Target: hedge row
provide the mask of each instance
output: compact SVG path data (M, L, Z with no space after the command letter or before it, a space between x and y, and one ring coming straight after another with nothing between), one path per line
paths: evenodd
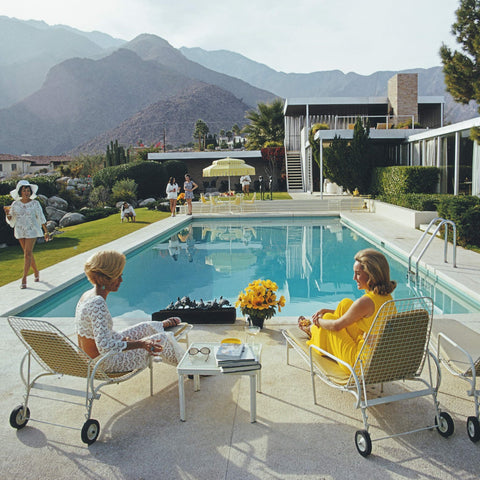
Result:
M0 244L14 245L18 243L14 236L13 232L13 228L12 228L6 223L5 216L3 212L3 207L11 205L12 199L10 195L0 195L0 206L1 210L0 219Z
M419 211L438 211L438 206L441 200L447 197L453 197L453 195L437 194L428 194L406 193L408 194L390 195L380 195L375 198L383 202L384 202Z
M37 194L41 194L49 197L53 196L57 194L57 186L56 181L59 176L57 175L50 176L39 176L31 178L27 178L28 181L39 186ZM9 195L10 191L14 190L19 179L11 179L9 180L5 180L0 182L0 195ZM9 201L12 201L11 196Z
M457 233L457 244L461 246L470 247L472 246L480 248L480 198L475 196L459 196L443 194L405 194L396 196L390 195L382 195L377 197L377 200L412 209L422 211L437 211L439 217L455 222ZM452 229L449 227L449 239L452 240Z
M436 167L412 166L394 166L392 167L379 167L374 169L372 179L371 190L374 195L384 195L395 196L410 193L422 193L427 194L434 193L437 187L440 173L440 169Z
M480 198L473 196L449 196L444 198L440 202L437 210L440 217L453 221L456 225L457 235L457 244L463 246L473 246L480 247Z
M93 177L93 183L94 187L103 186L111 190L116 181L127 179L131 179L135 181L138 186L138 198L162 197L165 196L165 188L170 176L175 177L180 185L186 172L186 167L184 162L172 160L162 163L151 161L131 163L115 166L105 168L96 173Z

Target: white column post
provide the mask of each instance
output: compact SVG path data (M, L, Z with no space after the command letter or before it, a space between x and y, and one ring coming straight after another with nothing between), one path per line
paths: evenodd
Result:
M458 195L459 191L459 173L460 151L460 132L458 131L456 132L455 133L455 155L454 162L455 160L454 167L454 195Z
M320 196L323 201L323 198L323 150L323 141L321 138L319 141L319 147L320 167L320 191L321 195Z

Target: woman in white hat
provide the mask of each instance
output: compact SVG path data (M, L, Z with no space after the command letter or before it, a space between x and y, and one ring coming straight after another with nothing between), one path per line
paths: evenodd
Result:
M46 221L42 208L39 202L35 200L38 186L34 184L30 184L27 180L20 180L17 184L16 188L9 193L14 200L11 206L4 208L6 215L6 220L9 225L14 228L14 235L19 241L24 253L24 269L20 288L26 289L27 276L31 268L33 269L35 282L39 282L39 272L33 254L33 249L38 237L44 236L46 241L49 239Z

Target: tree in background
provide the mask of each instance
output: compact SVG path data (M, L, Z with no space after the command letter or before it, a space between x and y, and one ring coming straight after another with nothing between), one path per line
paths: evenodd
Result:
M373 164L370 151L369 128L368 123L365 127L360 117L357 117L354 129L353 138L351 142L336 135L330 145L325 149L323 159L323 173L326 178L352 192L356 187L363 194L369 193Z
M141 149L137 149L135 152L134 161L148 161L148 154L151 153L158 153L164 151L164 146L162 142L158 142L155 144L150 145L152 146L146 147L142 147Z
M197 140L198 141L198 145L199 151L205 150L207 134L209 133L209 128L205 121L198 119L195 124L195 128L193 134L193 138Z
M266 142L279 142L283 146L284 136L284 117L283 108L284 104L282 100L277 99L270 103L258 103L257 110L247 111L246 118L251 122L243 128L243 132L247 135L246 148L249 150L261 149L265 146Z
M130 159L129 158L129 154L126 154L125 150L123 146L119 146L118 141L119 140L115 140L115 142L111 141L107 148L105 160L106 166L111 166L120 165L124 164L129 163Z
M457 21L452 26L452 34L456 36L457 43L461 44L461 51L453 51L443 43L440 49L440 53L447 90L458 103L467 104L474 99L480 106L480 65L479 61L480 53L480 0L461 0L460 5L456 12ZM471 138L480 144L480 128L476 127L471 129Z
M266 142L265 147L261 149L262 158L267 165L265 167L265 172L268 176L272 176L273 184L273 189L278 191L279 185L279 175L285 172L285 148L278 142Z

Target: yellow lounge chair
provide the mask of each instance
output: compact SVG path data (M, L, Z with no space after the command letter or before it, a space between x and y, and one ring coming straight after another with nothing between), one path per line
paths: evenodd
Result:
M140 373L147 367L150 371L150 395L153 396L153 357L150 355L148 364L143 368L125 372L105 372L102 368L102 364L107 358L117 353L112 351L104 355L93 359L89 356L69 338L51 323L44 321L18 317L9 317L8 322L27 350L21 362L20 369L21 377L26 389L23 403L15 408L10 414L10 425L17 430L26 426L31 417L28 406L31 390L36 389L83 397L86 410L86 420L81 430L81 438L83 442L89 445L96 441L100 432L100 423L91 417L93 401L100 398L99 390L106 385L116 384L126 381ZM85 390L58 387L49 383L38 383L40 377L51 376L82 377L86 380ZM172 331L177 339L185 336L188 346L188 332L194 326L184 323L167 331ZM41 367L42 371L34 375L32 371L32 358Z
M355 444L358 451L362 456L368 456L372 449L372 441L369 431L367 408L377 405L431 395L433 402L432 409L435 416L435 424L396 434L394 436L435 428L444 437L450 436L454 430L453 420L448 413L439 410L437 398L438 387L441 379L439 361L428 349L433 311L433 301L427 297L420 297L386 302L379 311L366 337L362 348L353 367L331 354L315 346L306 346L307 335L297 327L288 329L282 332L286 340L287 352L287 363L289 363L289 350L293 347L310 366L314 403L316 404L315 378L317 377L328 385L343 391L353 394L356 399L356 407L361 409L365 429L355 432ZM373 392L369 387L377 384L381 385L397 381L409 381L409 386L419 382L421 389L413 389L400 393L378 397L378 391ZM436 372L436 385L432 384L434 368ZM424 366L429 370L427 375L421 376ZM339 367L339 363L348 368L349 374Z
M251 199L250 200L244 199L242 201L243 205L249 207L251 205L256 212L256 202L255 204L256 198L256 193L255 191Z

